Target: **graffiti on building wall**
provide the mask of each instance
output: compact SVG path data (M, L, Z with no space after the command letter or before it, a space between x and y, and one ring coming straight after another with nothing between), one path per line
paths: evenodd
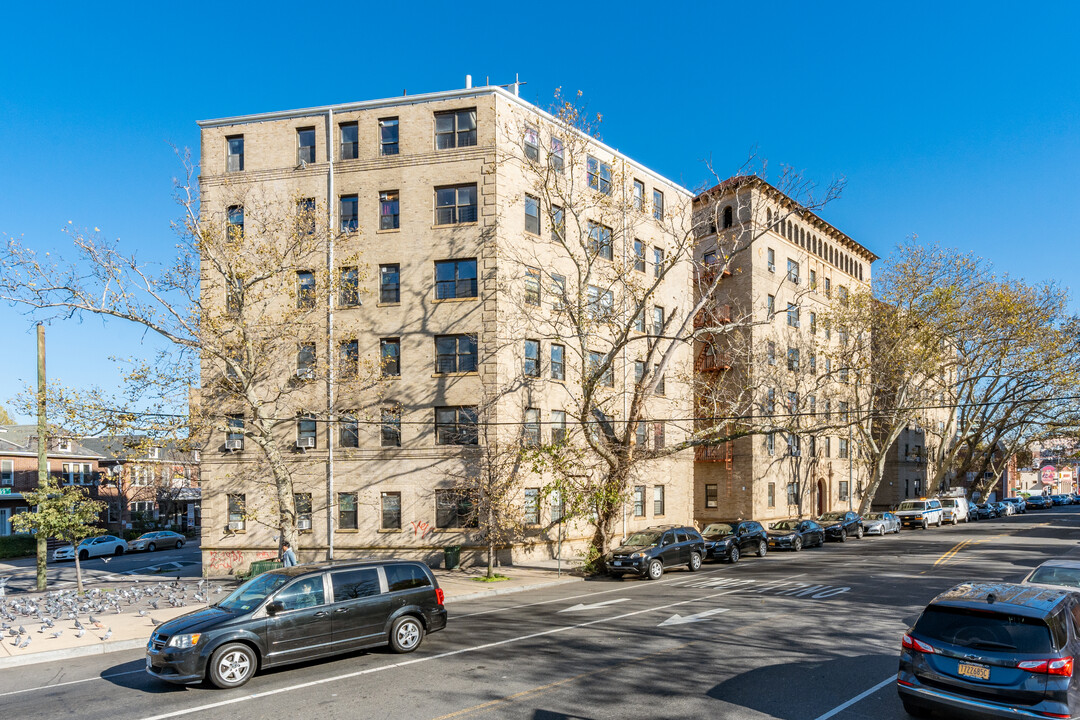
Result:
M431 529L430 525L426 522L420 521L415 521L411 523L414 534L414 539L424 539L429 533Z
M277 553L271 550L250 551L236 550L217 550L210 551L205 570L230 573L249 562L258 560L277 559Z

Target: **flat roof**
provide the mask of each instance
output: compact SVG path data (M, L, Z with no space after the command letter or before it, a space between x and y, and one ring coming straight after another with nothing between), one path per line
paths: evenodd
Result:
M556 117L500 86L487 85L478 87L419 94L415 95L305 108L197 121L197 125L203 129L276 120L324 115L329 112L340 113L417 104L445 100L469 98L492 94L497 95L526 109L557 125L564 125ZM695 194L680 184L661 175L601 141L575 128L567 128L610 154L621 159L638 170L662 182L683 193L690 199Z

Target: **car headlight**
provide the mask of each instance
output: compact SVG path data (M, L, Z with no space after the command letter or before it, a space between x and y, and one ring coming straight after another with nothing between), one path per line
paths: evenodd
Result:
M179 649L186 649L196 646L201 636L198 632L194 634L186 634L176 635L171 638L168 643L168 647Z
M643 557L643 553L639 552L635 552L630 555L630 559L638 559L642 557Z

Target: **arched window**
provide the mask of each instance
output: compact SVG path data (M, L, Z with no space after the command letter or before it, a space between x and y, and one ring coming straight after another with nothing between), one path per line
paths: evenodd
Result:
M727 206L724 210L723 215L723 229L731 228L733 225L733 210L731 206Z

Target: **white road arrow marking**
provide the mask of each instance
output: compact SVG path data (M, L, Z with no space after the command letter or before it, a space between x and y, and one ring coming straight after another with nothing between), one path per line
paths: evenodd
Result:
M595 609L622 602L629 600L629 598L621 598L592 604L580 604L561 610L557 612L571 612Z
M730 608L718 608L705 611L684 617L676 614L658 624L658 627L691 623L702 621L707 619L711 616L728 611Z

